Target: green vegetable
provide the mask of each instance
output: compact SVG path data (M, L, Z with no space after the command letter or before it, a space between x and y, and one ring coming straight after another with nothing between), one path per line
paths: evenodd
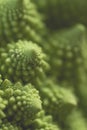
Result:
M30 121L31 123L32 119L34 119L36 114L40 111L42 107L41 106L41 102L38 91L30 84L28 84L24 86L22 86L22 84L18 82L19 83L13 84L8 80L7 79L3 81L2 82L0 86L0 92L2 100L0 101L4 104L1 104L1 107L3 111L2 115L3 119L5 118L9 121L11 122L12 121L16 123L18 123L24 126L30 124ZM4 118L4 114L6 115ZM3 102L2 101L3 100Z
M6 1L1 0L0 3L0 45L4 46L9 42L16 41L20 39L25 40L25 39L27 40L31 40L35 42L40 42L41 40L41 39L40 35L43 34L44 24L42 23L40 15L38 13L34 4L32 4L30 0L4 0Z
M18 126L17 126L14 124L12 124L6 121L3 122L5 123L2 123L1 127L0 125L0 130L22 130L22 128Z
M33 129L36 130L60 130L58 126L56 126L58 125L54 123L52 119L52 116L50 115L45 115L45 113L42 109L42 111L38 113L36 118L32 123L30 127L31 128L27 130Z
M68 84L68 86L75 86L80 85L83 79L86 75L87 63L87 56L86 51L87 51L86 34L86 29L82 24L78 24L68 29L64 29L60 31L54 33L50 35L47 43L45 43L44 48L45 51L49 57L48 62L50 63L51 67L50 72L49 70L49 75L53 76L59 82L57 83L64 84Z
M4 48L0 48L0 72L2 75L2 76L4 79L7 78L12 81L14 82L19 81L23 82L24 83L30 83L28 82L34 83L36 78L36 76L41 78L41 75L45 69L47 65L46 61L45 60L45 55L40 47L34 43L30 41L23 41L19 40L18 42L14 43L14 42L9 44Z
M64 120L72 111L74 109L77 107L77 99L74 94L71 90L67 90L66 88L61 88L63 87L59 86L53 82L49 80L47 82L47 80L42 83L40 81L38 86L37 87L37 88L39 91L41 97L42 103L42 105L44 109L46 112L46 114L50 114L52 115L54 120L59 123L61 124Z
M86 14L87 10L87 0L75 0L69 1L71 0L0 0L0 75L0 130L86 130L87 128L86 124L87 118L87 18Z

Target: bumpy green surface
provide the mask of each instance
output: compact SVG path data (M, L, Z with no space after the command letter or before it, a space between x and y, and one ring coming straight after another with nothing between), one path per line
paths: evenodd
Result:
M35 42L40 42L41 40L41 39L40 35L44 33L43 29L44 27L44 26L42 22L39 14L38 13L34 4L32 4L30 0L1 0L0 3L0 45L4 45L8 43L9 42L13 41L17 41L19 39L24 39L31 40Z
M45 111L42 111L38 113L36 118L32 123L30 127L31 128L27 130L29 130L33 129L34 130L60 130L58 126L57 125L53 123L52 118L52 116L51 115L47 115L47 117L44 112Z
M86 130L87 128L86 121L87 123L87 35L87 20L86 16L87 8L87 1L85 0L35 0L0 0L0 75L0 130Z
M24 83L25 83L29 82L34 83L34 82L36 78L37 77L41 77L41 76L47 65L47 63L45 61L45 55L40 47L34 43L30 41L29 42L27 41L23 41L19 40L17 43L13 43L15 42L9 44L4 48L0 48L0 73L1 73L3 78L5 79L6 78L10 79L10 80L15 82L16 81L20 81Z
M2 119L6 117L6 113L5 115L4 110L5 109L8 102L8 101L4 99L0 96L0 124L2 121ZM2 93L0 90L0 95Z
M30 123L32 119L36 118L35 117L35 113L36 115L41 109L41 102L38 91L30 84L24 86L23 87L21 83L17 83L13 85L9 80L4 80L0 86L0 91L2 98L8 102L6 106L5 107L3 112L6 114L6 118L10 121L12 121L20 124L24 126ZM4 102L3 103L4 105Z
M49 60L48 60L51 66L51 71L50 69L49 75L51 75L57 78L57 81L60 83L67 83L72 86L72 85L76 85L75 86L81 83L81 82L86 75L85 74L87 66L87 60L86 56L87 45L85 35L85 30L86 30L84 26L82 25L77 25L69 29L62 30L58 32L54 33L50 36L48 41L45 45L44 48L46 52L49 56Z
M45 109L46 113L47 114L51 114L53 117L55 121L60 122L64 121L64 117L65 119L66 117L77 105L77 99L73 93L73 92L64 88L61 88L61 86L59 86L53 82L49 80L47 82L47 80L42 83L39 83L39 86L38 84L37 88L39 91L41 97L43 108Z
M86 34L86 29L83 25L79 24L69 29L62 30L58 32L54 33L49 36L49 38L48 42L45 43L44 48L45 52L47 53L49 57L48 62L50 63L51 67L50 71L48 72L49 76L52 76L55 80L56 78L57 83L65 86L69 88L74 89L75 92L79 98L79 105L85 112L86 114L87 110L87 102L86 104L87 96L87 60L87 42L85 32Z
M5 123L2 123L1 127L0 125L0 130L22 130L22 128L12 124L8 122L3 122Z

